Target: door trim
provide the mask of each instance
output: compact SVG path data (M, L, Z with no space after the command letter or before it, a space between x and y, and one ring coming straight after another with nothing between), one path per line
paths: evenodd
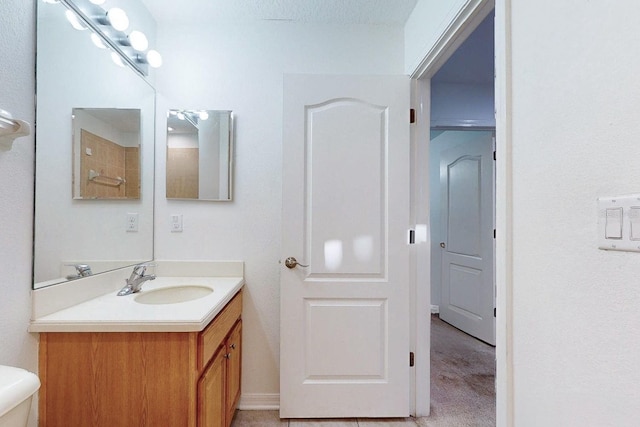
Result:
M494 8L494 0L467 0L456 16L452 20L444 30L434 45L426 52L424 57L409 76L413 79L431 78L437 71L482 21Z

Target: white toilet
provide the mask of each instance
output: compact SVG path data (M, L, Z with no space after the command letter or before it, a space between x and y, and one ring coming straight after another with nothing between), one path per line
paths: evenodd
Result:
M32 397L40 387L40 381L36 375L23 369L0 365L0 427L26 427L29 414Z

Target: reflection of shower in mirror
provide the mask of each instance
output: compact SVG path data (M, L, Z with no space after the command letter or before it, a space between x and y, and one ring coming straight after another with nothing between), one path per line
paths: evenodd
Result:
M140 109L91 108L74 108L72 112L73 124L73 156L74 162L73 195L74 199L140 199Z
M167 151L166 174L166 198L171 199L203 200L216 201L230 201L232 197L233 122L232 111L198 110L186 110L172 109L167 112Z

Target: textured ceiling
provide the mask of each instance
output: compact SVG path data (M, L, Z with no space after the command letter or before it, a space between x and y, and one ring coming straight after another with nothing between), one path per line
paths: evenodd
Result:
M229 23L253 22L263 20L278 20L311 23L404 25L418 0L183 0L179 2L175 0L141 0L160 25L174 23L204 23L213 24L222 22Z

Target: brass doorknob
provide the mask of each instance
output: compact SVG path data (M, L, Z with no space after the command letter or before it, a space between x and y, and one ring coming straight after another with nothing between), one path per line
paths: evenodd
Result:
M307 267L310 265L305 265L298 263L298 262L295 257L287 257L285 261L285 266L290 269L292 269L299 265L299 266L303 267Z

